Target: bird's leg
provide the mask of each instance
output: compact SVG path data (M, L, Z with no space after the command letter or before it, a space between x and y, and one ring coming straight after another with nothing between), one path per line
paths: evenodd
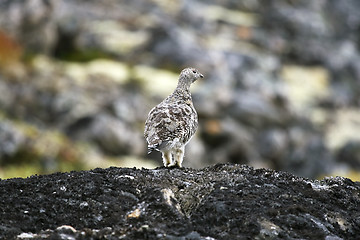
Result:
M174 159L174 163L172 164L179 166L177 167L182 167L182 164L185 150L185 146L182 147L175 150Z
M165 167L168 167L172 162L172 156L170 151L166 152L162 152L163 163Z

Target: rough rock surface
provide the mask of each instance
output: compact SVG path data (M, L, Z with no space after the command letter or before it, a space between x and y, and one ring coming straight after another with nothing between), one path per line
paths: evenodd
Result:
M0 181L0 239L16 238L23 239L188 239L356 239L360 233L360 183L341 177L329 178L319 181L305 179L287 173L264 169L254 169L245 165L219 164L198 170L188 168L178 169L167 169L163 168L151 169L120 168L96 169L89 171L73 172L34 176L24 179L17 178Z

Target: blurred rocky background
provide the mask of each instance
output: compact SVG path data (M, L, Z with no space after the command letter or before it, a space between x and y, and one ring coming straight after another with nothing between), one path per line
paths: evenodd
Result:
M117 0L95 1L73 0L0 0L0 178L111 166L131 166L151 168L162 165L159 153L146 154L146 145L143 136L143 126L149 110L171 92L177 84L177 77L182 68L189 66L197 67L206 77L192 87L194 103L199 115L200 128L188 146L184 166L197 168L216 163L244 163L256 167L265 167L292 172L300 176L318 178L328 175L340 175L360 180L360 162L360 2L356 0L339 1L335 0L240 0L206 1L202 0L167 1L161 0Z

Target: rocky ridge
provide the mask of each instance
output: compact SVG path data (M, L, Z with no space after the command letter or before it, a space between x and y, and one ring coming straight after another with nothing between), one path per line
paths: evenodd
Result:
M0 238L35 239L194 239L324 239L328 240L357 239L360 233L360 184L342 177L328 178L320 181L301 178L288 173L233 164L220 164L196 170L191 168L173 169L162 168L152 169L118 168L96 169L89 171L72 172L33 176L25 179L17 178L0 181L0 229Z

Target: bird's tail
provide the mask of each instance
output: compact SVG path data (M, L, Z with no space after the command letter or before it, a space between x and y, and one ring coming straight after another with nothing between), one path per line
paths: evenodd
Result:
M148 146L148 150L147 154L149 154L155 150L159 151L158 147L160 145L158 144L154 144L156 145L150 145Z
M147 154L149 154L155 150L156 148L152 146L148 146L148 150Z

